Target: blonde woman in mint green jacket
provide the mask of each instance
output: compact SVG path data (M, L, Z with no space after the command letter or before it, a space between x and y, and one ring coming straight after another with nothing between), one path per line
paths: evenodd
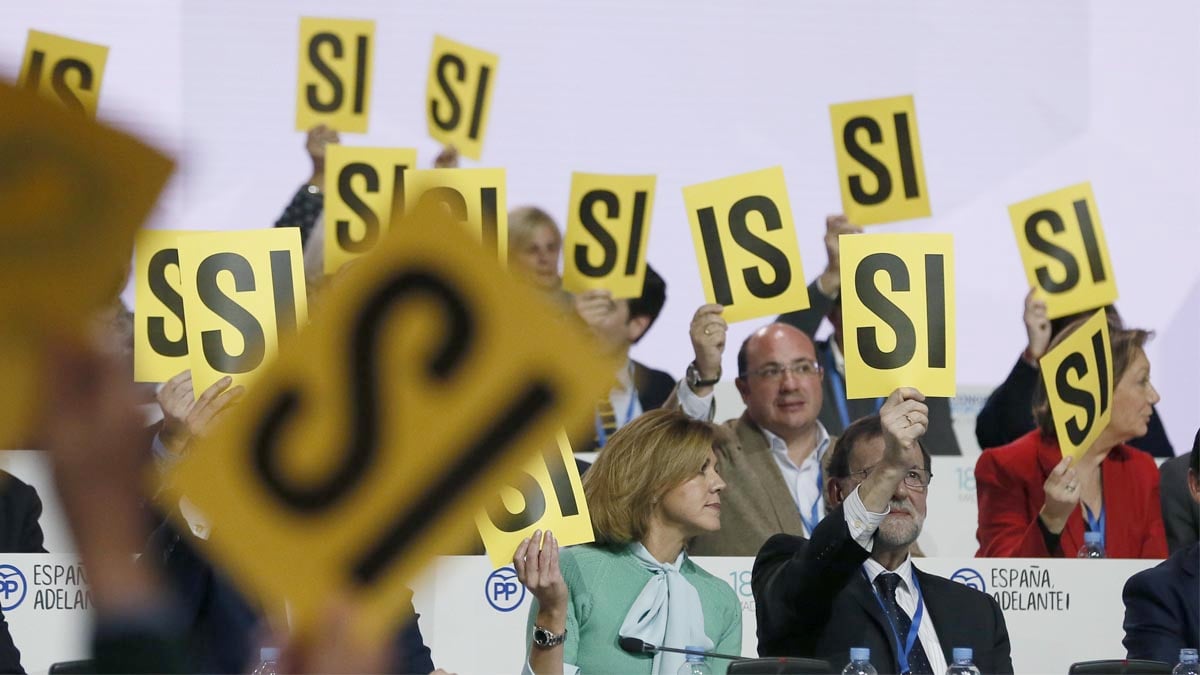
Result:
M513 558L518 577L534 596L527 634L527 673L538 675L616 673L675 674L685 657L661 652L654 655L626 653L617 642L622 637L633 637L654 645L679 648L692 647L728 654L741 654L741 606L729 584L701 569L686 554L686 542L694 536L720 529L720 495L724 487L713 451L716 431L709 423L693 420L677 411L655 410L643 414L614 434L594 465L585 474L583 484L597 542L560 550L551 532L537 532L519 546ZM728 663L714 658L709 663L715 673L724 673Z

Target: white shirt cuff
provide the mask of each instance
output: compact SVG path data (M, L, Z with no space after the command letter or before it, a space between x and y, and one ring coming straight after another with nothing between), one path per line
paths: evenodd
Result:
M881 513L873 513L866 508L859 495L859 489L857 486L843 502L844 516L852 538L869 553L873 548L873 537L879 526L887 516L887 512Z
M700 396L693 392L684 380L680 380L677 385L677 397L680 407L687 416L696 420L711 422L715 415L715 394L711 392L705 396Z

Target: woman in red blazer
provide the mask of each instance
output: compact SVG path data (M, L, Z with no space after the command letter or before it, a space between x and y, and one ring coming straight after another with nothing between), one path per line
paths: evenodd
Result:
M1110 327L1115 380L1111 420L1094 445L1074 463L1061 455L1043 383L1040 377L1033 410L1039 427L1008 445L985 451L978 460L975 469L978 504L978 557L1074 557L1084 542L1084 532L1092 529L1103 530L1106 558L1166 558L1167 551L1159 498L1159 472L1151 456L1124 443L1146 433L1152 406L1161 399L1149 380L1150 364L1142 348L1149 334L1142 330ZM1055 338L1055 345L1077 328L1078 323Z

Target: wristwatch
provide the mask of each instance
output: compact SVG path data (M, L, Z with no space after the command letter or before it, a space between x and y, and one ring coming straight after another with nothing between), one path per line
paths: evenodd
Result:
M721 372L719 369L715 378L706 380L702 379L694 360L688 366L686 372L686 382L690 388L694 390L698 387L708 387L713 386L719 382L721 377Z
M535 625L533 633L533 644L537 647L545 649L549 649L558 646L564 642L566 635L566 630L561 634L556 634L549 630L539 626Z

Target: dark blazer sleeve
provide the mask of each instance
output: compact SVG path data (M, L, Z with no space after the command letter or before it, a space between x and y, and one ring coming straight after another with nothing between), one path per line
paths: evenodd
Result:
M815 279L807 286L810 305L809 308L783 314L778 317L776 321L796 327L810 336L814 335L823 320L829 312L833 305L833 299L826 297L819 289Z
M927 432L922 441L932 455L953 455L957 456L962 454L954 429L949 398L941 397L927 397L925 401L928 407L930 424Z
M25 672L20 662L20 653L13 640L7 623L2 612L0 612L0 673L23 673Z
M1006 623L1003 613L998 603L992 596L984 594L993 615L994 635L994 641L990 664L983 668L983 672L1010 675L1014 673L1011 657L1011 645Z
M756 603L758 646L760 656L812 656L823 627L830 619L835 598L852 578L870 554L851 538L841 504L818 524L810 541L790 535L780 534L771 537L764 545L756 558L752 571L752 590Z
M1164 462L1160 468L1160 495L1162 516L1169 549L1173 553L1196 543L1200 535L1200 507L1191 498L1187 485L1188 456L1184 455Z
M676 380L665 372L650 368L635 361L634 366L634 382L643 411L647 411L659 408L665 403L672 393L676 385Z
M1125 583L1123 594L1125 609L1124 625L1125 635L1123 642L1129 659L1146 659L1172 663L1177 662L1181 648L1189 646L1182 641L1179 631L1185 623L1185 618L1177 614L1164 576L1160 574L1159 568L1153 568L1134 575Z
M1005 445L1033 429L1032 400L1039 370L1028 364L1023 358L1019 358L1003 383L991 393L977 416L975 432L980 448L984 450Z

